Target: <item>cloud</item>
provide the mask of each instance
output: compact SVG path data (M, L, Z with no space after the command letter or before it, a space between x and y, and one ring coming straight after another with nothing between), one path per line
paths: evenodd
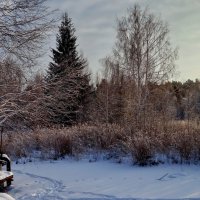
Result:
M131 7L136 3L140 4L143 7L148 6L149 10L156 15L161 16L161 18L169 23L170 34L173 44L180 47L180 54L178 63L180 71L183 71L180 79L195 78L194 75L200 72L200 70L194 74L193 70L196 70L200 62L198 52L200 52L200 46L197 44L200 43L200 28L199 24L200 18L200 0L131 0L49 0L48 5L53 9L57 8L64 12L68 12L77 30L76 34L78 37L79 49L83 51L85 56L88 58L92 71L95 72L101 68L99 60L109 54L112 50L115 41L116 31L115 29L116 25L116 19L126 14L127 8ZM52 46L56 45L52 42ZM192 69L191 67L195 65Z

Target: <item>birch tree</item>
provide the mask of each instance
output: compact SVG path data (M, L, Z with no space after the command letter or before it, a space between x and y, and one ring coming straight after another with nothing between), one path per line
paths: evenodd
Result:
M46 0L2 0L0 3L0 51L1 89L5 89L0 91L0 125L2 125L9 119L26 111L23 109L23 105L25 105L26 99L24 99L24 93L26 92L22 87L23 72L22 68L25 69L34 66L38 57L41 55L41 50L44 44L43 42L52 29L56 20L55 16L53 15L54 11L50 11L45 4ZM7 88L8 83L6 79L10 79L13 84L12 89ZM11 84L8 85L11 88Z
M128 16L118 20L117 29L117 38L115 46L112 54L109 58L110 62L114 64L121 69L124 73L126 77L130 78L133 83L132 91L129 93L130 97L125 97L131 102L127 102L127 105L131 105L135 107L136 120L141 122L141 114L143 114L145 124L145 112L149 94L148 85L150 83L161 83L169 79L173 73L175 68L175 61L177 57L177 49L172 47L169 36L169 30L167 24L165 23L159 18L152 14L146 9L143 11L137 4L133 8L128 11Z
M46 38L47 34L52 28L52 26L56 20L53 17L53 11L50 11L45 5L46 0L2 0L0 4L0 57L1 61L7 58L8 55L13 57L13 58L27 66L32 66L36 59L40 55L39 51L44 44L41 42Z

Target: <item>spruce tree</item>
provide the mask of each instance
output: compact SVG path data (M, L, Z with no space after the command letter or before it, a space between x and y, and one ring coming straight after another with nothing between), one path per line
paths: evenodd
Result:
M78 52L76 43L77 39L75 35L75 29L67 13L65 13L62 20L61 25L59 28L59 32L56 39L57 43L56 49L52 49L53 57L52 55L53 62L50 63L46 78L47 86L46 94L47 98L47 109L49 116L50 121L56 124L71 125L84 120L84 109L87 105L87 101L90 90L90 84L89 86L90 77L88 73L86 72L87 62Z

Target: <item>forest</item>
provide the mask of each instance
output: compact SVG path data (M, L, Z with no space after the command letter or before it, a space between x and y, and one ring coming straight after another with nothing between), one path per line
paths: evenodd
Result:
M90 67L84 53L79 53L75 24L67 12L55 18L57 10L51 10L45 5L46 0L18 0L14 1L1 1L0 6L0 118L1 134L3 139L0 150L15 159L24 158L30 159L34 157L42 159L61 159L68 155L79 159L83 155L92 153L94 161L102 154L108 159L113 159L120 163L124 157L128 157L133 163L141 166L148 165L157 165L161 163L192 163L199 164L200 160L200 83L199 79L182 82L173 79L176 72L176 61L178 57L178 49L171 43L169 35L170 31L168 25L148 9L143 9L137 4L127 11L127 15L117 20L116 38L109 55L104 58L100 58L103 72L95 78L89 71ZM56 47L51 50L51 61L47 67L46 73L30 73L31 70L40 64L43 54L42 50L49 37L50 32L56 29L59 22L59 28L56 38Z

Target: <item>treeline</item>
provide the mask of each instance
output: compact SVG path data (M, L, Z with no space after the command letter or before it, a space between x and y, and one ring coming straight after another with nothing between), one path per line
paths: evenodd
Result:
M120 82L115 82L116 76L113 77L109 80L103 79L98 83L95 92L95 96L94 100L95 108L93 112L97 122L110 123L117 123L123 126L125 124L133 124L134 126L138 126L143 127L147 124L151 124L156 121L161 121L165 122L172 121L183 121L187 122L188 120L194 123L199 124L200 114L200 82L197 78L195 81L189 80L184 82L174 81L170 81L163 83L148 83L147 87L148 91L148 97L146 101L141 110L138 110L138 105L134 98L136 91L132 89L135 87L130 87L130 80L126 80L125 76L121 75Z
M101 151L106 149L111 157L126 155L131 155L134 162L143 165L163 162L162 156L173 162L199 162L200 158L199 142L200 138L199 126L200 112L200 80L183 82L172 81L175 70L175 62L177 58L177 49L172 46L169 39L169 30L166 24L159 18L150 13L147 9L143 11L138 4L128 11L128 15L117 21L117 38L111 54L102 60L103 72L95 81L91 80L91 75L88 70L87 60L77 49L77 38L72 20L66 12L63 16L56 39L56 48L52 50L52 61L48 67L47 73L43 75L38 73L27 80L27 66L23 63L33 64L37 56L40 45L46 31L48 32L53 22L44 20L45 15L48 20L52 12L47 12L47 8L42 6L45 1L32 0L33 4L26 3L23 9L18 5L23 0L19 0L10 5L10 14L14 8L26 17L28 11L33 12L28 21L21 19L20 25L13 23L21 31L20 27L31 28L25 36L20 32L9 39L14 42L22 36L23 42L19 44L19 48L12 50L4 44L5 50L9 54L0 62L0 123L6 132L3 150L16 157L32 156L33 150L40 152L42 156L56 159L65 155L78 155L93 150ZM41 14L40 19L33 16L37 14ZM35 26L28 26L29 23L35 23ZM0 32L3 38L4 32Z

